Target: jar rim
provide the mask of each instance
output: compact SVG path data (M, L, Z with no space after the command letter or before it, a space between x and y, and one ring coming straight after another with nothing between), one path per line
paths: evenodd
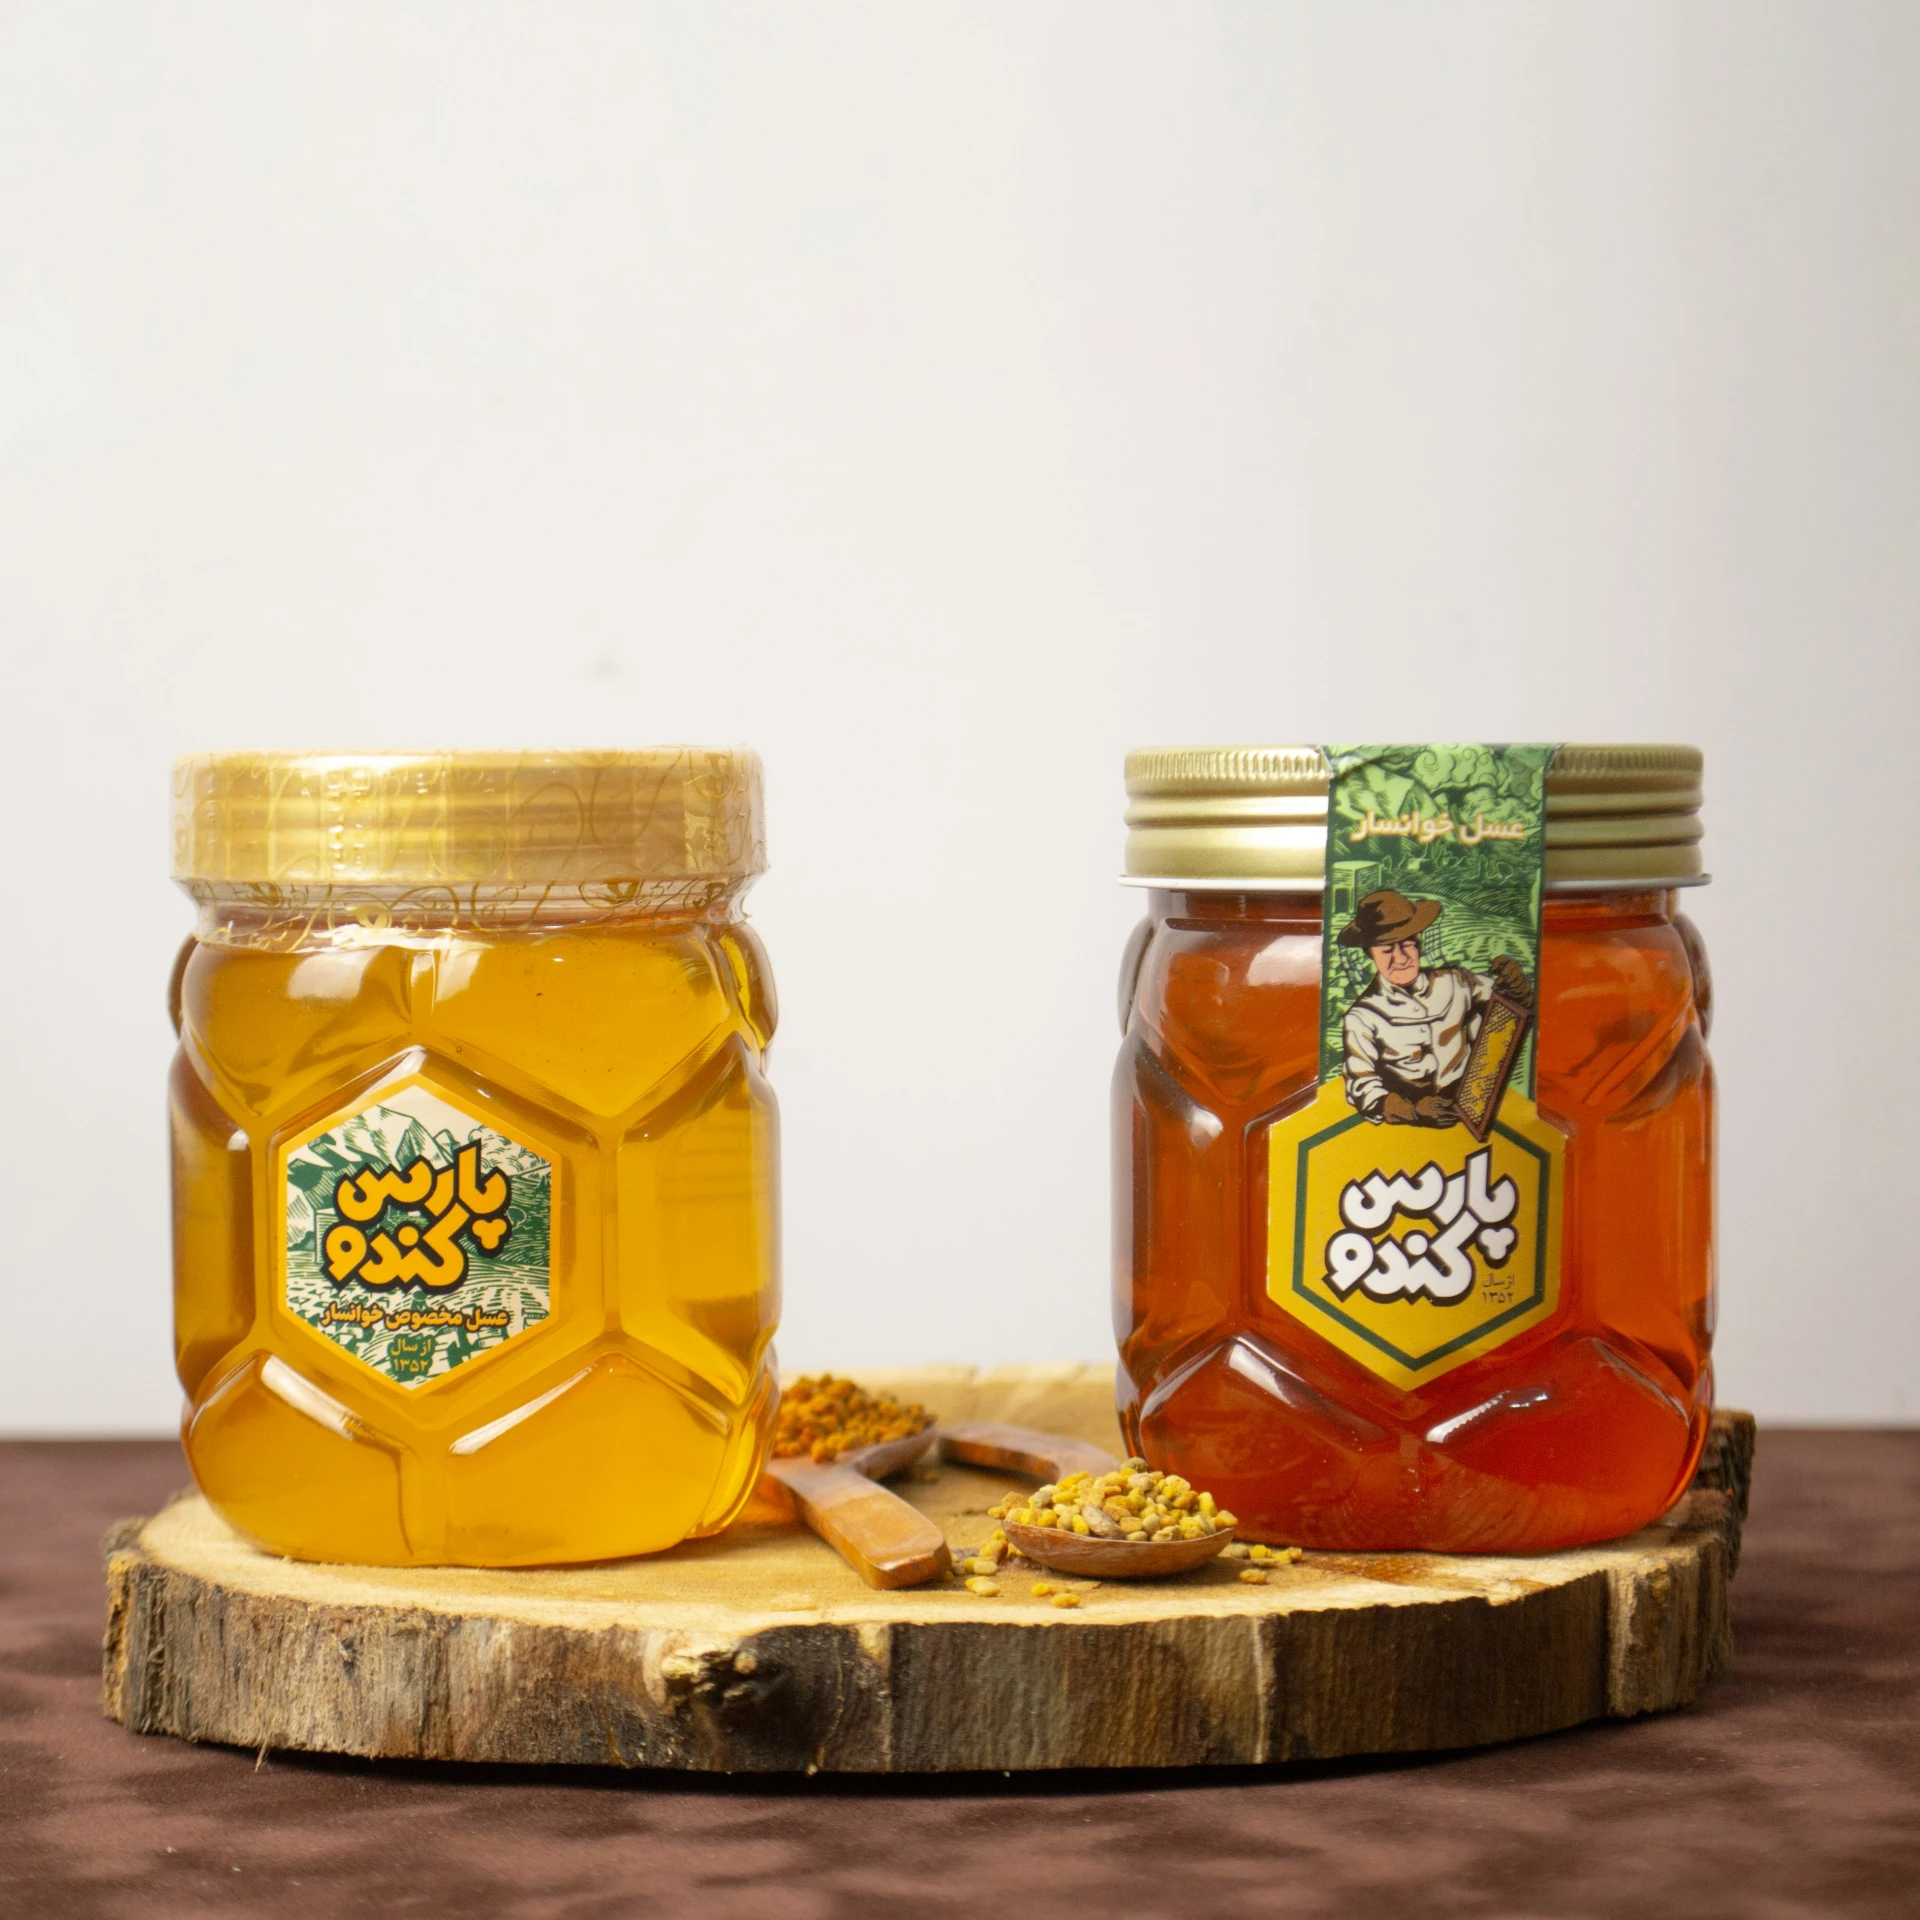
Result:
M1324 878L1302 879L1240 876L1234 877L1146 876L1124 873L1117 876L1118 884L1139 890L1230 893L1319 895L1324 892ZM1553 878L1551 866L1543 888L1548 895L1643 892L1697 887L1711 884L1712 874L1703 872L1680 878Z

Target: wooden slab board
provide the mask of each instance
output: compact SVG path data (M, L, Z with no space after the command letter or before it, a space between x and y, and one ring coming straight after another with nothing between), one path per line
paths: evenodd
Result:
M643 1560L539 1571L401 1570L288 1562L246 1546L196 1494L108 1536L104 1710L131 1729L241 1745L408 1758L733 1771L928 1771L1227 1764L1469 1746L1673 1707L1691 1698L1729 1654L1727 1604L1754 1438L1750 1415L1720 1413L1695 1490L1662 1525L1608 1546L1543 1556L1491 1558L1311 1553L1261 1587L1241 1583L1227 1560L1163 1582L1100 1586L1067 1612L1027 1592L1038 1574L1006 1573L992 1599L951 1584L877 1593L811 1534L755 1524ZM864 1374L864 1384L921 1400L950 1420L1008 1420L1116 1445L1108 1368L1062 1367ZM898 1486L965 1548L984 1540L1006 1477L953 1466Z

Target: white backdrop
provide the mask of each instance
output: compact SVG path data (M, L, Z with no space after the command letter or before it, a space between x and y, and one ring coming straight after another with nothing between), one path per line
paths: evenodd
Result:
M789 1363L1095 1356L1107 1352L1107 1100L1116 959L1138 903L1119 886L1122 751L1136 743L1341 737L1691 739L1708 750L1710 890L1694 903L1717 960L1724 1109L1722 1395L1777 1419L1887 1421L1920 1414L1914 1260L1901 1225L1920 1113L1912 779L1920 568L1920 6L1813 4L969 4L106 5L50 0L0 9L0 601L8 835L0 1430L148 1432L170 1425L161 989L189 910L166 882L168 760L188 747L749 741L767 756L774 870L753 898L785 1003L772 1069L784 1103Z

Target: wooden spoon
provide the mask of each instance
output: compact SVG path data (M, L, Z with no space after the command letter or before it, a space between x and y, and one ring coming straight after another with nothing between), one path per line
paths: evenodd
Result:
M1055 1570L1104 1578L1141 1578L1189 1570L1219 1553L1235 1536L1230 1527L1200 1539L1134 1542L1007 1522L1002 1522L1009 1544L1025 1558ZM1097 1475L1117 1470L1123 1463L1097 1446L1066 1436L1012 1426L977 1424L942 1429L943 1453L947 1458L1055 1482L1078 1470Z
M1056 1481L1080 1470L1098 1475L1119 1469L1123 1462L1097 1445L1068 1436L1014 1425L991 1423L967 1423L940 1428L943 1457L996 1470L1032 1475L1037 1479Z
M762 1475L785 1492L772 1496L783 1504L788 1495L803 1521L836 1549L870 1586L889 1590L941 1577L951 1570L951 1556L941 1529L914 1507L876 1482L915 1463L934 1442L938 1429L930 1427L919 1433L857 1449L824 1464L800 1457L769 1459Z

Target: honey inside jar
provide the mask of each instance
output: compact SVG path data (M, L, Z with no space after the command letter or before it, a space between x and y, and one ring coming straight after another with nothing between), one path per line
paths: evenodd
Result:
M770 1439L776 1392L770 1344L778 1312L776 1111L763 1069L775 1017L770 972L738 902L763 862L757 763L747 754L668 749L623 755L233 756L182 763L176 868L202 909L176 977L173 1080L176 1354L188 1402L184 1441L198 1485L233 1524L264 1546L301 1557L379 1563L534 1564L649 1552L724 1525L749 1494Z
M1267 1135L1312 1103L1321 1080L1323 916L1320 894L1301 885L1155 887L1121 973L1124 1042L1115 1080L1116 1319L1120 1328L1122 1419L1132 1445L1155 1464L1214 1489L1249 1537L1337 1548L1528 1552L1614 1537L1654 1520L1685 1488L1704 1440L1713 1389L1713 1080L1704 1040L1711 1009L1704 954L1671 886L1631 884L1636 872L1694 877L1699 756L1682 749L1563 750L1560 807L1549 775L1545 901L1538 958L1537 1105L1541 1122L1564 1141L1557 1299L1519 1333L1425 1380L1386 1379L1275 1302ZM1326 826L1300 758L1203 770L1191 784L1213 783L1187 815L1265 816L1266 858L1282 883L1317 853ZM1227 828L1217 842L1219 863L1259 861ZM1431 1300L1409 1310L1442 1327L1458 1306ZM1169 866L1173 835L1129 859ZM1597 812L1615 840L1565 830ZM1360 1137L1413 1139L1414 1128L1362 1129Z

